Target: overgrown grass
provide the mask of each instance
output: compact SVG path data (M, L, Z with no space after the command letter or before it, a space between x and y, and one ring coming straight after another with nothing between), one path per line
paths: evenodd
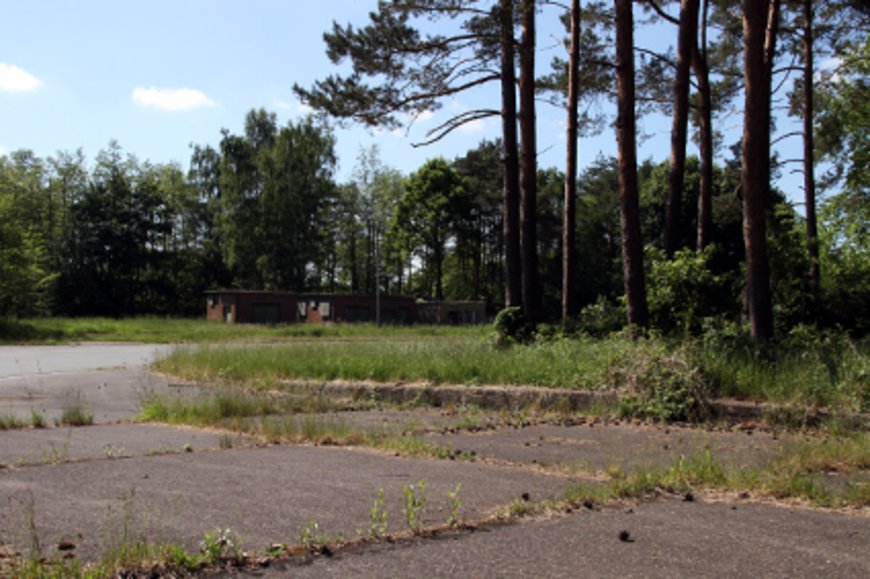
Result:
M317 414L342 407L319 397L285 398L274 398L267 395L231 390L223 390L212 395L194 399L175 399L171 401L155 396L145 403L138 417L139 420L222 428L243 434L262 437L270 441L307 442L324 445L365 446L400 453L406 456L428 456L440 458L453 458L472 459L471 455L457 454L449 447L435 444L407 432L407 430L363 429L350 426L339 420Z
M522 385L593 390L606 388L622 390L630 399L622 410L630 415L661 420L705 419L705 401L711 397L733 397L786 404L795 403L847 411L870 411L870 343L842 340L821 348L811 345L762 350L702 342L670 342L661 338L634 340L619 334L604 338L562 338L500 348L484 336L472 332L454 335L449 339L396 339L388 334L377 340L355 341L290 342L242 346L226 345L180 348L155 365L156 370L198 382L243 384L253 388L274 387L284 380L423 381L433 384L497 385Z
M76 341L105 341L167 343L203 343L208 342L282 340L305 338L360 339L390 337L396 339L451 337L455 336L482 335L486 330L482 327L420 326L376 326L372 324L294 324L278 326L265 326L249 324L229 324L201 319L189 319L149 317L119 318L37 318L13 321L0 318L0 343L46 343Z
M496 348L487 340L474 334L445 340L420 339L411 341L386 339L368 342L287 343L245 347L218 345L179 349L155 365L159 371L198 381L241 383L253 386L272 386L286 379L397 381L424 381L436 384L510 384L597 389L605 385L608 370L616 360L625 357L634 346L628 341L617 340L605 341L589 339L561 340L534 345Z

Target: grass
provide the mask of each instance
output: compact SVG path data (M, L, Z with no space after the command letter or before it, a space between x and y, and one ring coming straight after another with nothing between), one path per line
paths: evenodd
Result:
M471 455L455 452L449 447L432 443L405 431L367 430L353 427L333 418L320 416L315 413L338 409L338 405L319 398L276 398L261 394L227 389L195 399L167 399L156 396L145 402L139 415L138 420L220 428L243 434L262 437L270 441L307 442L323 445L365 446L397 453L407 456L421 456L474 460Z
M398 340L385 337L377 341L355 342L295 342L254 346L216 345L178 349L155 365L156 370L196 381L242 383L250 386L269 387L287 379L399 381L424 381L434 384L506 384L597 389L605 385L609 367L618 359L628 355L633 346L625 341L604 341L585 338L498 349L480 335L469 333L446 340Z
M142 342L151 343L190 343L309 339L323 338L332 339L365 339L373 337L391 337L397 339L407 339L423 337L433 338L472 335L480 335L486 331L480 327L420 326L386 326L378 327L372 324L326 324L320 325L298 324L267 326L248 324L229 324L201 319L192 319L149 317L128 318L37 318L18 320L0 319L0 343L52 343L76 341Z
M584 390L617 389L633 397L627 408L630 414L661 420L704 418L704 398L727 397L853 411L870 411L870 341L855 343L847 340L821 348L811 345L765 353L745 348L728 348L702 342L670 342L661 338L634 340L618 334L605 338L580 337L499 348L477 330L454 334L447 340L418 336L414 339L398 339L396 335L384 334L374 341L301 341L251 345L214 345L180 348L155 364L156 370L202 383L233 383L255 388L274 388L284 380L423 381L432 384L499 385L524 385Z

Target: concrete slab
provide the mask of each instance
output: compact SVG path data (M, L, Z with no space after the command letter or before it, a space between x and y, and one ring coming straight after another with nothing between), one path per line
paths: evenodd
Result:
M170 351L174 346L165 345L126 343L107 343L90 342L77 344L42 346L0 346L0 377L8 377L52 374L52 373L124 367L144 366Z
M588 422L590 423L567 426L546 424L515 428L511 427L473 432L462 432L443 434L428 434L426 438L441 444L451 444L455 450L474 451L478 456L524 464L551 465L581 468L585 470L602 471L614 466L624 468L673 466L682 455L690 456L703 454L708 447L715 459L736 466L765 466L781 450L784 443L782 437L763 432L748 434L743 432L711 431L685 427Z
M164 378L149 373L142 367L134 367L97 371L75 371L0 378L0 415L12 416L29 423L33 412L39 413L51 424L60 419L65 409L76 404L85 403L97 423L112 422L129 418L138 413L141 402L153 393L169 396L186 395L196 390L188 387L180 388L170 387Z
M425 571L427 577L651 577L837 577L850 578L870 576L870 518L814 511L796 510L756 504L689 503L664 500L626 508L597 511L583 510L555 519L491 528L476 532L380 546L297 562L282 562L250 576L269 577L401 577ZM619 539L621 531L629 532L628 542Z
M147 424L113 424L66 428L33 429L3 432L0 436L0 464L12 467L94 459L115 458L126 458L185 451L188 447L193 451L218 449L229 444L236 446L249 444L248 440L238 435L233 435L223 439L220 433L196 429Z
M80 558L93 559L126 527L136 536L181 543L195 550L205 532L227 526L244 539L248 548L263 551L273 542L299 543L301 528L315 520L323 534L352 537L357 529L367 529L370 523L370 509L378 488L385 488L390 529L406 528L400 504L403 484L426 479L427 525L447 520L446 493L461 484L462 514L474 518L527 492L533 499L560 495L565 486L564 478L540 475L523 469L466 462L406 459L366 450L301 446L272 447L67 463L0 471L0 540L25 552L32 543L28 517L35 521L35 532L46 554L53 554L59 539L74 541Z

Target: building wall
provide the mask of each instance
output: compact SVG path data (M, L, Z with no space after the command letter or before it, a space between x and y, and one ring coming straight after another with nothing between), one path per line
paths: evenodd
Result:
M304 322L315 323L336 321L341 322L376 322L376 298L371 296L270 292L234 290L223 290L206 292L206 317L210 320L232 323L287 323ZM415 301L411 298L398 296L381 296L381 323L413 324L417 321Z

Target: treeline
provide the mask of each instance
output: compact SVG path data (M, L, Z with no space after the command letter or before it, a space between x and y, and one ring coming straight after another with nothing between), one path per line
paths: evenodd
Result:
M90 165L79 152L44 159L22 150L0 158L0 315L198 315L204 289L220 287L366 293L385 292L441 299L484 299L493 313L508 305L520 308L528 322L561 320L600 332L628 324L685 332L748 320L755 338L764 339L801 323L839 326L866 333L870 319L870 257L866 78L870 68L865 9L860 2L769 1L720 4L697 0L635 3L660 31L673 30L676 53L653 54L634 43L634 3L574 2L565 14L567 59L556 58L546 76L535 76L535 18L554 7L529 1L416 0L382 3L365 28L337 26L325 36L331 59L353 61L354 73L295 89L304 100L325 114L374 126L396 126L470 88L494 82L501 90L500 106L461 113L430 132L433 141L468 122L495 115L502 120L502 139L482 143L457 159L432 159L408 176L386 166L375 149L361 151L352 181L336 183L333 136L326 123L313 117L279 127L274 114L254 109L245 118L243 135L223 131L219 146L193 145L189 169L138 161L112 142ZM567 171L538 168L534 122L536 101L544 96L567 108ZM671 156L664 164L636 161L636 117L655 112L672 115ZM616 98L619 157L599 158L575 174L584 134L604 129L608 121L593 105ZM770 183L773 176L794 166L804 172L804 211L800 215ZM728 150L716 123L743 95L744 137ZM783 99L804 127L797 135L772 133L774 98ZM803 139L803 159L779 159L770 152L773 141L786 138ZM425 34L415 27L421 18L452 21L456 34ZM819 73L812 64L821 57L836 59L837 68ZM832 172L816 177L813 168L818 160L829 161ZM816 184L829 189L827 200L816 209ZM686 156L693 125L700 155Z

